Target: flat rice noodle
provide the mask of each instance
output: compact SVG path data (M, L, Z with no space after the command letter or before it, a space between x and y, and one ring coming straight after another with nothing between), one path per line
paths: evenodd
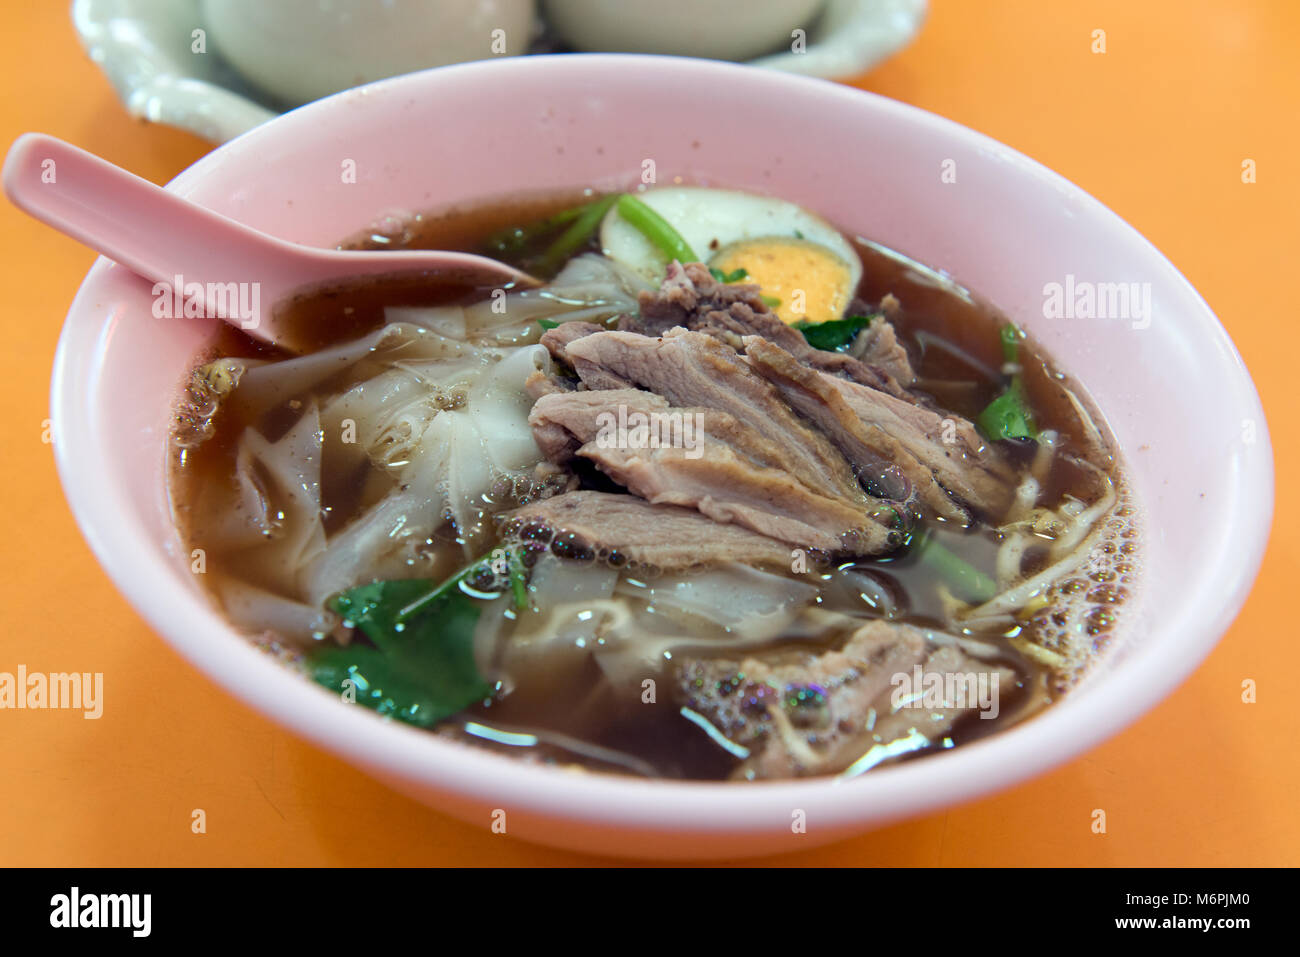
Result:
M271 631L300 647L307 647L314 643L314 634L330 632L338 623L338 616L319 607L292 600L238 580L222 579L216 589L227 616L235 625L255 633Z

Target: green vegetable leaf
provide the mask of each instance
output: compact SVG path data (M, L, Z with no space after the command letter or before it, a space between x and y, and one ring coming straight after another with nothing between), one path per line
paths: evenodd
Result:
M995 440L1017 438L1037 439L1039 435L1031 408L1024 394L1020 379L1016 375L1007 391L993 400L976 418L975 423L986 437Z
M799 329L808 343L815 348L827 351L839 351L849 346L860 331L874 319L875 315L852 316L820 323L812 323L805 320L794 323L794 328Z
M491 687L477 671L473 653L473 634L482 609L480 603L461 590L459 582L485 565L481 561L431 591L426 580L378 581L344 592L331 601L331 607L373 642L373 648L354 641L349 647L325 646L310 653L309 668L313 680L342 694L349 680L357 703L411 724L427 728L491 694Z
M729 273L713 267L709 267L709 272L716 281L729 284L738 282L749 277L746 269L742 268L738 268Z
M1024 390L1020 372L1013 374L1006 390L991 402L976 418L975 423L982 433L991 440L1028 438L1037 439L1039 434L1031 406ZM1004 362L1013 365L1019 363L1019 346L1025 334L1012 323L1007 323L999 333Z
M548 330L556 328L561 324L559 322L543 318L536 321L543 330Z

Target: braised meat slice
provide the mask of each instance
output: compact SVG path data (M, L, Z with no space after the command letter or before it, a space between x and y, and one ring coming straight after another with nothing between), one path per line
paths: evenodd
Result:
M751 368L776 385L787 402L831 438L864 478L888 485L890 469L895 469L910 483L918 500L943 518L966 519L962 503L973 506L996 520L1009 506L1014 481L1010 468L968 421L905 402L880 391L808 368L780 347L756 336L745 340L746 359Z
M732 777L746 779L771 779L844 772L883 763L940 742L958 722L985 707L998 707L999 694L1014 687L1015 675L1009 668L977 659L960 650L953 636L935 635L911 625L874 621L861 626L837 652L780 654L734 660L686 658L678 664L676 690L684 705L709 720L721 735L748 753ZM933 647L936 636L945 644Z
M551 538L577 550L616 552L629 562L675 571L735 561L752 565L789 568L792 559L789 545L734 524L718 524L695 510L668 505L656 505L632 495L580 490L537 501L508 514L507 530L527 528L534 537L541 528L551 533Z
M543 332L539 342L557 359L567 364L571 364L567 354L567 345L577 339L595 333L605 331L604 327L593 323L582 321L571 321L562 323Z
M888 519L859 491L851 498L828 495L796 477L798 464L787 451L726 412L702 408L673 409L663 397L643 390L627 389L559 393L541 397L529 416L537 443L549 460L562 464L577 456L590 460L611 479L649 502L692 507L719 523L736 523L800 548L835 554L871 555L895 548L899 541L877 517Z
M621 319L619 329L657 337L677 326L706 333L741 351L744 337L758 335L772 341L811 367L883 390L908 401L915 401L904 387L913 381L910 364L895 337L893 342L902 354L902 363L893 350L881 350L861 359L845 353L817 349L808 344L802 333L786 324L764 304L756 284L726 284L716 281L702 263L678 264L670 263L666 277L658 290L639 293L640 316ZM868 329L886 320L874 319ZM905 383L895 372L907 376Z
M720 524L735 523L802 549L837 555L867 556L883 553L899 546L900 537L866 511L811 491L783 470L758 467L721 443L706 442L703 456L693 457L690 450L678 448L638 449L601 448L594 441L581 447L577 454L594 462L607 476L649 502L692 507Z
M774 386L752 370L735 350L703 333L674 328L659 338L619 331L592 334L570 342L566 350L575 371L590 389L610 388L600 383L618 380L663 396L672 406L680 408L702 407L723 411L787 450L789 468L804 484L828 495L852 501L861 499L862 491L844 455L821 433L805 424L789 407Z
M881 316L874 319L859 332L852 345L851 354L868 366L885 372L904 388L909 388L915 383L916 376L904 346L899 342L895 328L888 318Z

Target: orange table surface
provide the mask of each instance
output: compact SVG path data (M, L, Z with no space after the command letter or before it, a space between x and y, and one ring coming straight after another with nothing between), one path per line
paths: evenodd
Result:
M1093 193L1150 238L1205 296L1239 347L1261 393L1272 431L1278 478L1274 530L1260 577L1241 615L1211 656L1176 693L1123 733L1064 767L992 797L816 849L764 860L788 865L1300 865L1296 707L1290 669L1298 642L1295 611L1300 569L1298 380L1299 321L1289 300L1300 220L1300 70L1300 4L1290 0L1052 0L933 0L929 20L913 46L858 81L858 85L949 117L1019 149ZM0 865L538 865L608 863L602 859L542 848L453 820L404 798L286 732L235 701L180 659L126 606L94 559L69 514L42 431L48 412L48 380L61 320L94 254L0 203L4 333L0 340L0 442L7 509L0 565L0 670L104 672L104 713L97 722L70 711L0 711ZM0 50L0 140L38 129L64 138L163 183L210 149L192 136L130 119L75 39L65 3L6 4ZM1107 834L1091 832L1094 808L1107 811ZM1257 681L1258 703L1241 702L1243 680ZM191 833L191 811L206 811L207 833ZM1256 161L1257 183L1241 182L1244 159ZM1090 52L1096 29L1106 30L1106 53Z

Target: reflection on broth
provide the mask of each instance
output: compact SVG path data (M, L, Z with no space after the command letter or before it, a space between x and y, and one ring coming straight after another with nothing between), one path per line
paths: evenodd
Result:
M1021 329L946 277L780 200L721 190L674 186L626 196L553 196L422 217L345 243L358 248L443 248L488 253L547 280L542 289L488 289L401 279L328 290L294 302L287 319L317 344L309 354L288 357L225 327L186 385L172 437L171 498L183 539L206 556L202 582L235 626L327 688L400 721L527 760L652 777L746 780L857 773L955 746L1023 721L1067 692L1104 648L1136 572L1135 518L1111 444L1085 393Z

